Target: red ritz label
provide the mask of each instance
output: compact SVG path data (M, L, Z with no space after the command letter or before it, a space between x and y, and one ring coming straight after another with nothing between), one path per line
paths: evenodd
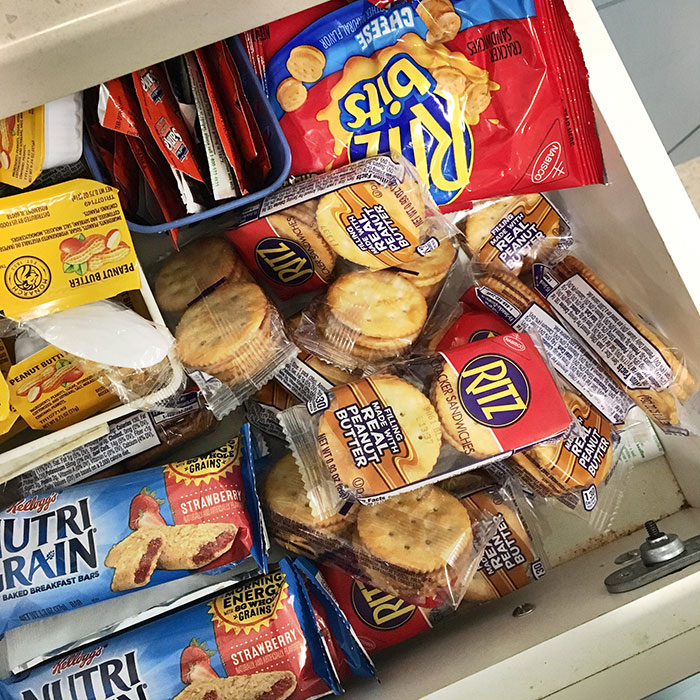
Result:
M365 649L371 654L404 641L431 628L427 611L358 580L336 567L321 566L323 576L342 610L345 614Z
M469 201L508 194L532 192L603 182L604 172L583 58L563 0L411 0L378 7L362 0L346 4L329 2L278 21L253 33L249 42L255 63L264 75L267 92L292 150L292 175L324 171L380 153L401 152L418 170L437 204L445 211L462 210Z
M234 245L250 271L258 279L264 280L280 299L286 300L302 293L325 287L332 272L332 267L327 267L314 249L314 244L308 238L308 226L291 213L282 211L267 217L254 220L236 229L227 231L226 235Z
M530 336L524 333L511 333L506 335L489 338L443 352L445 362L435 385L436 401L446 430L458 444L468 433L471 449L464 449L466 453L494 454L518 451L538 442L563 434L573 420L545 362Z
M437 344L437 350L442 352L481 340L511 333L511 327L495 314L487 311L474 310L467 307L463 314L452 324L445 331Z

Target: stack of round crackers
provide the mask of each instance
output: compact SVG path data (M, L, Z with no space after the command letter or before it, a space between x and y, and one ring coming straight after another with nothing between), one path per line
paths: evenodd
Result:
M318 315L318 334L332 346L359 360L370 360L401 356L419 336L427 317L427 302L416 286L399 274L391 271L355 271L342 276L331 285Z
M275 350L285 338L281 321L259 286L255 284L230 243L224 239L204 238L193 242L168 260L160 271L155 285L157 302L164 310L182 313L175 331L178 355L187 367L200 370L232 385L255 379L257 374L264 370Z
M459 499L433 485L395 496L376 506L354 505L348 514L321 520L313 515L307 493L294 458L288 454L275 464L267 475L263 491L263 500L272 532L279 543L288 548L319 558L327 558L363 577L376 587L405 599L432 596L443 590L464 574L472 553L472 526L469 514Z

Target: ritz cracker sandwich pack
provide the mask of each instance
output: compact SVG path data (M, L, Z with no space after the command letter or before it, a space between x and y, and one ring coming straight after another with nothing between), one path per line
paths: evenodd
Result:
M0 593L3 611L2 632L24 624L118 596L139 588L165 583L197 571L222 571L251 556L262 570L266 569L266 551L255 485L251 440L247 424L237 437L208 454L180 462L28 496L3 509Z
M255 576L248 575L213 598L174 611L156 620L47 662L29 672L0 683L0 697L6 700L18 697L34 700L51 697L81 697L105 700L116 697L149 700L306 700L343 692L338 675L353 672L370 677L374 671L339 608L319 587L314 568L307 563L303 571L287 558L269 573Z
M443 211L462 210L470 201L509 194L533 192L603 182L604 172L584 63L572 25L561 0L492 0L476 3L466 0L412 0L379 7L364 0L349 3L327 2L247 33L247 48L292 149L292 176L321 171L383 152L400 152L415 166Z

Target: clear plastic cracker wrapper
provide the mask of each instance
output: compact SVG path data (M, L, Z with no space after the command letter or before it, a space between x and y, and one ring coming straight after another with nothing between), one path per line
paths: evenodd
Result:
M2 521L3 539L0 586L4 597L2 631L33 621L121 595L142 587L162 584L198 571L223 571L252 556L262 569L267 564L253 470L253 457L248 426L243 426L240 434L211 453L184 461L25 497L4 509Z
M561 215L545 197L537 193L531 193L475 203L474 207L456 220L456 224L464 233L468 252L473 261L484 267L492 267L519 275L530 270L534 262L546 262L559 251L571 244L572 238L568 225Z
M557 371L573 388L587 399L614 425L622 425L635 404L601 363L589 352L584 343L556 318L554 311L548 302L534 290L512 274L504 271L488 270L482 275L477 275L477 283L464 294L463 300L474 307L488 310L498 316L515 330L521 332L535 331L539 334L552 364Z
M457 607L478 564L484 547L494 531L493 518L474 509L470 511L455 497L435 485L394 496L376 505L345 502L335 515L323 519L315 515L297 464L289 453L274 464L265 475L262 496L268 526L278 543L292 551L340 568L359 578L365 583L412 603L426 607Z
M550 439L513 455L509 462L509 468L532 490L544 497L562 497L570 505L575 504L585 495L585 504L595 503L595 490L608 478L614 462L613 449L617 437L611 423L586 399L570 390L564 390L562 395L565 403L575 420L564 435L556 439ZM463 307L464 312L442 333L436 348L444 353L467 342L474 342L484 337L497 337L509 332L509 327L499 316L489 311ZM573 355L561 353L552 357L552 349L542 339L543 344L550 350L548 357L555 367L566 367L566 361L570 362ZM585 353L581 351L582 359L592 362ZM530 294L535 294L522 285Z
M303 406L292 407L278 416L299 464L314 508L321 517L336 514L339 500L354 498L367 502L436 481L487 462L499 460L543 441L562 437L573 420L545 360L538 340L523 332L490 338L444 352L395 364L390 371L380 372L334 389Z
M220 418L241 403L274 376L283 366L294 358L297 348L288 340L281 317L259 286L254 281L232 245L226 238L204 237L195 240L166 259L158 271L154 282L156 299L174 329L177 354L203 392L216 416Z
M602 182L604 174L584 62L572 25L562 0L414 0L382 6L358 0L350 3L332 1L282 19L251 32L249 47L254 64L262 74L268 95L292 151L292 176L323 171L382 152L400 152L414 164L437 202L445 211L457 211L473 200Z
M336 266L350 263L374 270L417 264L435 245L424 245L432 235L428 220L436 213L434 204L416 172L405 159L376 156L287 186L240 211L237 227L227 232L249 269L261 278L281 300L289 299L303 293L325 288L336 275ZM437 267L423 280L418 269L415 273L416 282L427 287L445 277ZM449 266L449 258L445 264L445 273Z
M172 612L156 620L51 660L25 674L0 682L0 694L3 698L64 696L87 697L102 700L117 697L147 698L152 697L180 700L308 700L341 691L336 671L323 639L307 592L299 574L287 558L274 571L249 578L226 589L215 597ZM337 609L333 615L343 616Z
M695 408L694 415L684 413L684 404L697 404L697 381L688 368L679 352L637 314L604 282L578 258L569 255L553 267L537 264L533 271L535 288L547 301L558 317L584 341L588 349L603 363L622 389L638 404L661 429L670 434L697 434L700 430L700 416Z
M499 484L481 470L457 477L447 482L446 487L452 494L460 498L468 509L477 508L481 511L492 514L496 523L496 529L485 548L477 571L465 593L465 601L482 602L502 597L544 576L548 566L539 525L533 509L522 490L518 481L509 475Z

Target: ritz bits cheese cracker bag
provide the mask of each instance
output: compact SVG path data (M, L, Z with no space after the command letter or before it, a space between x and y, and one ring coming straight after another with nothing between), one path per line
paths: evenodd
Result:
M484 463L501 460L536 443L563 435L573 421L536 339L524 333L489 338L441 353L395 364L391 375L387 370L338 387L303 405L279 413L279 419L299 464L316 515L332 518L348 497L370 504L384 497L441 480Z
M456 211L472 200L603 182L604 173L583 57L562 0L415 0L393 3L387 10L361 0L346 5L332 1L278 21L249 34L248 43L255 65L263 74L269 97L292 149L292 175L322 171L378 153L399 152L415 165L443 211Z
M141 284L137 258L121 208L116 189L93 181L79 179L2 199L0 206L0 227L3 243L0 247L1 312L14 320L25 320L114 296L124 291L139 289Z
M6 508L0 521L3 546L0 555L0 591L3 597L2 633L22 624L111 598L142 587L168 583L196 571L224 570L252 556L262 569L267 563L258 514L259 508L254 482L249 426L243 426L240 435L216 450L197 458L26 497Z
M11 367L7 377L12 405L30 427L37 430L58 430L98 413L118 403L119 399L100 381L100 377L91 372L82 365L80 359L49 345L23 361Z
M23 189L35 181L41 172L44 156L44 105L26 111L0 120L0 183L6 184Z
M72 697L89 697L95 700L121 698L191 700L306 700L341 691L320 638L303 586L288 560L281 560L279 570L246 580L227 589L215 598L177 610L163 617L45 663L30 672L0 683L0 695L5 698Z

